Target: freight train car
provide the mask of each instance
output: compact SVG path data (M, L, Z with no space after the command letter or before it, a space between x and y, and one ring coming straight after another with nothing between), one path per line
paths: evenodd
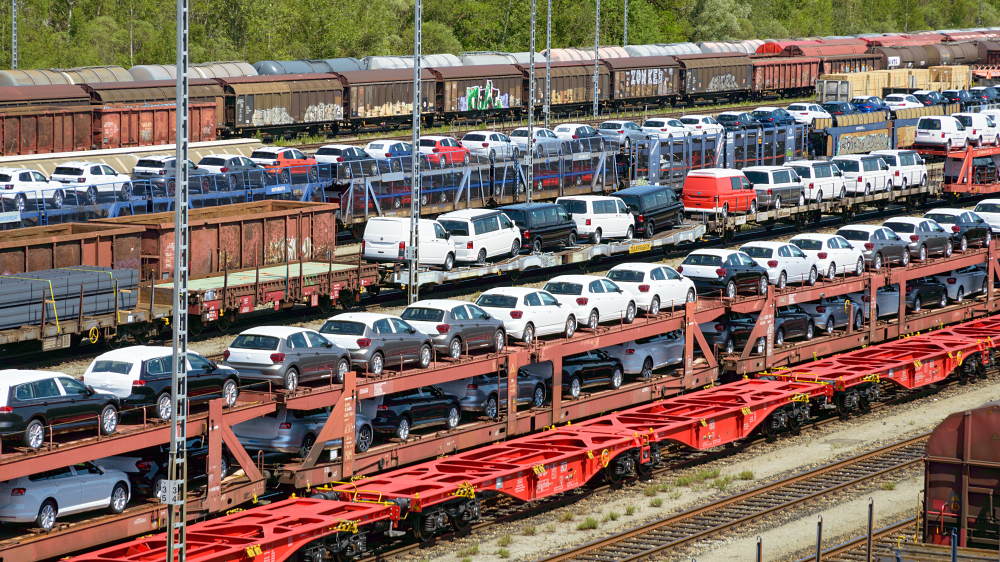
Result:
M862 72L882 69L880 55L867 52L868 48L863 43L859 45L844 44L832 45L787 45L778 55L782 57L814 57L820 59L820 74L834 74L839 73Z
M214 79L222 86L225 96L225 124L222 129L225 136L249 136L258 131L264 131L274 134L294 134L305 130L315 134L322 130L336 130L337 124L343 119L344 97L344 86L335 76L328 74L300 74L279 76L245 76Z
M753 70L753 61L748 55L739 53L723 53L719 54L681 55L675 57L679 67L681 89L684 103L692 106L697 101L715 101L722 100L735 101L749 98L751 94Z
M48 86L24 86L0 87L0 155L34 154L84 150L91 149L91 133L93 118L89 97L80 87L69 85L52 85Z
M791 58L785 57L776 57L769 55L752 55L753 63L753 74L751 87L755 98L760 99L768 97L800 97L810 95L814 90L816 81L819 75L820 59L816 58L802 57Z
M550 96L549 104L555 113L590 109L593 102L593 84L594 60L551 63ZM545 63L535 65L535 83L533 101L535 111L540 111L545 101ZM608 66L599 64L598 99L599 104L605 104L609 99L611 76ZM529 68L525 65L520 65L527 79Z
M635 57L612 59L603 61L611 73L611 103L615 108L632 107L642 107L648 105L675 105L680 93L679 76L679 65L672 56L656 56L654 57Z
M344 100L342 120L354 131L366 125L387 123L398 124L408 123L412 120L413 88L413 71L402 69L340 72L338 76L347 95ZM434 121L434 99L436 88L435 75L429 69L421 69L420 114L429 125ZM272 77L276 79L288 79L288 75Z
M436 112L445 119L460 117L509 116L520 114L524 84L524 73L517 65L482 65L473 67L463 66L433 68L429 69L436 79Z

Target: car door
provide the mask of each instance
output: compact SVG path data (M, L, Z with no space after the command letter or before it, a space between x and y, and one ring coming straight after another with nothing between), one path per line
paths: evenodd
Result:
M500 232L499 219L498 215L493 215L483 219L485 223L485 236L488 257L496 256L508 252L510 247L505 236Z
M223 382L222 374L209 360L196 353L188 352L187 356L189 365L188 378L188 387L189 395L199 395L220 394ZM309 359L312 365L311 372L315 377L315 357L310 355Z
M618 287L613 281L606 279L599 280L604 286L606 297L610 304L608 307L610 319L619 321L623 318L629 302L632 298L631 294Z
M318 378L327 378L336 374L340 357L334 347L330 346L328 340L316 333L307 330L304 334L309 343L310 349L315 354L315 370Z
M315 351L310 348L304 332L297 332L290 335L286 338L286 344L287 350L285 360L286 365L296 365L300 373L301 380L306 380L316 376L316 362Z
M44 378L32 383L35 400L33 405L43 407L47 423L57 429L64 429L63 425L74 423L80 416L76 409L75 397L66 395L58 385L54 378Z
M81 483L77 478L71 467L67 466L46 471L39 476L29 477L32 482L36 482L45 487L47 495L58 499L58 513L64 515L74 513L82 510L81 505L83 504Z
M402 345L402 355L404 361L416 361L421 347L426 338L426 336L402 320L395 318L388 318L393 328Z
M575 226L575 222L570 219L568 214L563 206L555 205L546 209L546 221L555 221L556 226L557 238L558 242L568 243L568 239L571 232ZM552 213L556 214L554 220L551 215Z
M796 273L797 271L796 277L800 282L804 280L808 281L813 266L812 262L804 252L796 246L792 244L789 244L784 247L787 248L790 255L790 259L795 265Z
M477 334L467 308L464 304L456 307L446 314L446 322L453 327L456 333L461 334L462 340L464 345L471 349L477 348L479 335ZM461 353L467 353L464 348Z
M928 254L935 254L944 251L947 237L942 231L935 231L932 225L929 221L921 221L917 227L918 234L923 240L927 246Z
M494 325L487 318L487 313L475 305L469 304L464 307L468 310L469 320L467 323L468 330L471 335L466 337L471 347L490 347L493 343Z
M500 238L505 249L509 251L516 243L518 247L518 252L521 244L519 230L506 214L502 213L498 217L500 225Z
M402 357L405 347L401 339L393 330L392 325L387 318L381 318L373 322L371 327L374 337L371 339L380 341L384 354L385 366L386 370L400 368L402 361ZM373 348L378 343L373 340Z
M428 386L423 389L427 396L427 400L434 419L439 422L446 421L450 407L453 404L448 395L436 387L432 386Z
M108 479L92 461L75 464L72 468L77 482L80 487L80 509L89 509L97 507L107 506L110 502L111 490Z
M568 311L571 306L567 303L561 303L553 296L545 292L536 293L538 299L541 317L543 317L546 324L545 333L550 334L561 333L564 329L566 320L569 314ZM581 323L580 318L576 322Z
M84 384L74 378L66 377L56 377L65 394L62 398L64 406L68 411L67 415L63 415L64 423L92 425L97 425L102 399L96 393L92 394Z
M880 228L877 232L877 237L882 243L888 258L894 262L901 263L904 253L908 252L907 242L905 242L894 232L887 228Z

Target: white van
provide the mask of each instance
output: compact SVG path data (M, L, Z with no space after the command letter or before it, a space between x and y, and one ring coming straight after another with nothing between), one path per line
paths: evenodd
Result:
M983 146L984 143L996 145L1000 145L1000 131L997 127L995 121L988 115L980 113L958 113L951 115L955 118L965 127L968 142L977 146Z
M867 196L877 192L890 190L890 180L891 176L886 162L876 155L842 155L835 157L832 161L844 174L846 189L848 193Z
M790 168L801 178L806 199L811 202L820 203L825 200L842 199L846 196L846 188L843 173L831 161L804 161L787 162L782 166Z
M398 217L372 217L366 224L362 244L362 255L365 260L377 262L405 262L405 248L409 245L410 228L410 218ZM451 269L455 262L455 247L447 230L438 221L427 219L419 219L418 236L419 253L418 258L418 265L440 265L446 271Z
M921 156L915 150L878 150L871 153L878 156L888 165L891 176L891 182L894 188L902 189L909 187L927 185L927 169Z
M914 141L914 146L928 146L943 147L949 150L953 148L964 148L967 143L967 137L964 125L955 118L948 116L930 116L920 117L917 124Z
M514 258L519 254L521 247L520 230L503 212L489 209L468 209L446 213L439 216L437 220L450 233L457 261L462 262L475 262L484 264L488 258L504 255Z
M634 217L625 204L619 197L601 196L584 196L560 197L556 199L556 203L563 206L577 226L578 236L588 236L593 244L600 244L603 238L631 238L634 233Z

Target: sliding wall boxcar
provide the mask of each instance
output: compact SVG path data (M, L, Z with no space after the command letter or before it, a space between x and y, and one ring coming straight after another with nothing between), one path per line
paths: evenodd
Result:
M309 130L335 130L344 113L344 86L334 74L293 74L269 76L247 76L215 79L225 90L224 134L238 136L258 131L276 134Z
M105 108L120 107L138 107L176 104L176 82L172 80L153 80L128 82L93 84L84 84L80 86L90 95L94 105ZM214 117L192 113L192 132L201 136L203 140L214 140L214 132L209 132L207 128L221 128L224 124L224 90L218 82L210 79L194 78L189 81L189 103L199 105L198 112L203 112L203 104L214 104ZM116 146L138 146L138 144L121 143ZM109 145L105 148L114 148Z
M516 65L480 65L474 66L445 67L430 69L437 79L437 89L438 109L445 115L486 115L509 114L515 111L520 111L523 91L523 78L521 70Z
M79 86L67 85L51 85L47 86L28 86L0 87L0 145L3 155L33 154L87 150L91 148L90 132L92 124L92 117L89 96Z
M395 69L393 70L379 70L347 71L339 73L341 84L349 93L345 105L344 121L350 121L352 127L383 122L403 123L411 121L413 108L413 69ZM433 118L435 107L436 78L430 70L421 68L420 114Z

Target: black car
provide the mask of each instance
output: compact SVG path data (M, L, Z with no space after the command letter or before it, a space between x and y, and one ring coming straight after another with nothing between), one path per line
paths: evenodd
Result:
M49 437L50 432L59 433L100 425L101 434L110 435L116 431L121 407L120 401L112 394L97 391L92 387L66 375L36 371L12 371L7 371L0 383L0 435L4 438L19 438L26 447L39 449Z
M683 220L683 203L669 186L649 185L628 188L611 194L621 198L633 214L636 225L636 235L652 238L657 230L664 229L670 229L681 224Z
M563 206L555 203L526 203L500 207L499 210L504 212L517 226L521 230L522 248L538 253L545 248L561 245L575 246L577 237L576 224Z
M735 298L739 290L752 290L761 295L766 295L768 284L768 271L743 252L723 250L696 250L688 255L676 271L692 280L699 294L717 295L721 294L729 298Z
M163 444L158 446L140 450L129 454L99 459L97 464L110 468L114 468L127 473L132 481L132 490L146 496L156 495L164 502L164 497L169 458L169 444ZM208 474L208 466L209 444L206 436L188 438L186 450L187 474L188 479L204 477ZM220 475L223 480L233 465L232 457L227 447L223 443L220 461Z
M788 126L795 125L796 122L793 116L785 110L780 108L759 108L753 111L750 115L757 123L764 127Z
M946 285L934 277L928 276L906 282L906 298L907 306L915 312L919 312L922 308L924 304L936 304L940 307L946 307L948 301Z
M972 168L969 172L972 177L972 183L977 184L984 184L995 183L998 179L998 170L992 156L973 157ZM945 181L951 183L959 183L959 173L962 168L962 162L959 160L955 166L950 166L946 167L946 174ZM951 173L947 173L950 169Z
M708 344L712 346L719 346L724 354L729 354L735 353L745 345L757 321L757 314L730 312L715 320L701 325L699 327ZM759 354L763 353L764 348L758 340L758 348L753 351Z
M774 346L779 347L783 345L786 339L803 337L807 340L811 340L814 333L814 323L812 317L807 312L797 305L792 304L787 306L777 308L774 323Z
M913 94L924 106L946 105L947 101L938 91L926 91L922 93L915 93Z
M574 398L579 397L581 389L596 386L607 385L614 389L620 388L624 379L624 370L621 361L598 349L566 357L562 361L562 376L561 385L563 394ZM552 380L550 377L547 381L548 390L551 394Z
M848 102L827 102L822 104L822 108L833 117L836 117L842 115L849 115L857 113L857 110Z
M974 212L960 209L939 209L925 214L924 218L931 219L935 221L951 233L954 248L964 252L968 249L969 244L977 244L986 245L992 239L991 226Z
M970 94L974 99L983 104L994 103L1000 98L1000 93L993 87L985 86L987 87L976 87L969 90Z
M969 105L978 104L978 100L973 99L972 95L966 90L959 89L957 90L945 90L942 92L942 96L946 101L948 103L959 103L963 109Z
M427 426L444 425L449 429L453 429L459 425L461 412L460 399L456 396L447 394L435 387L429 386L414 389L382 397L382 403L377 405L376 415L372 422L374 430L381 433L390 433L402 440L408 439L411 429Z
M716 117L717 122L722 125L726 131L740 131L748 129L760 129L759 124L749 113L743 112L724 112Z

